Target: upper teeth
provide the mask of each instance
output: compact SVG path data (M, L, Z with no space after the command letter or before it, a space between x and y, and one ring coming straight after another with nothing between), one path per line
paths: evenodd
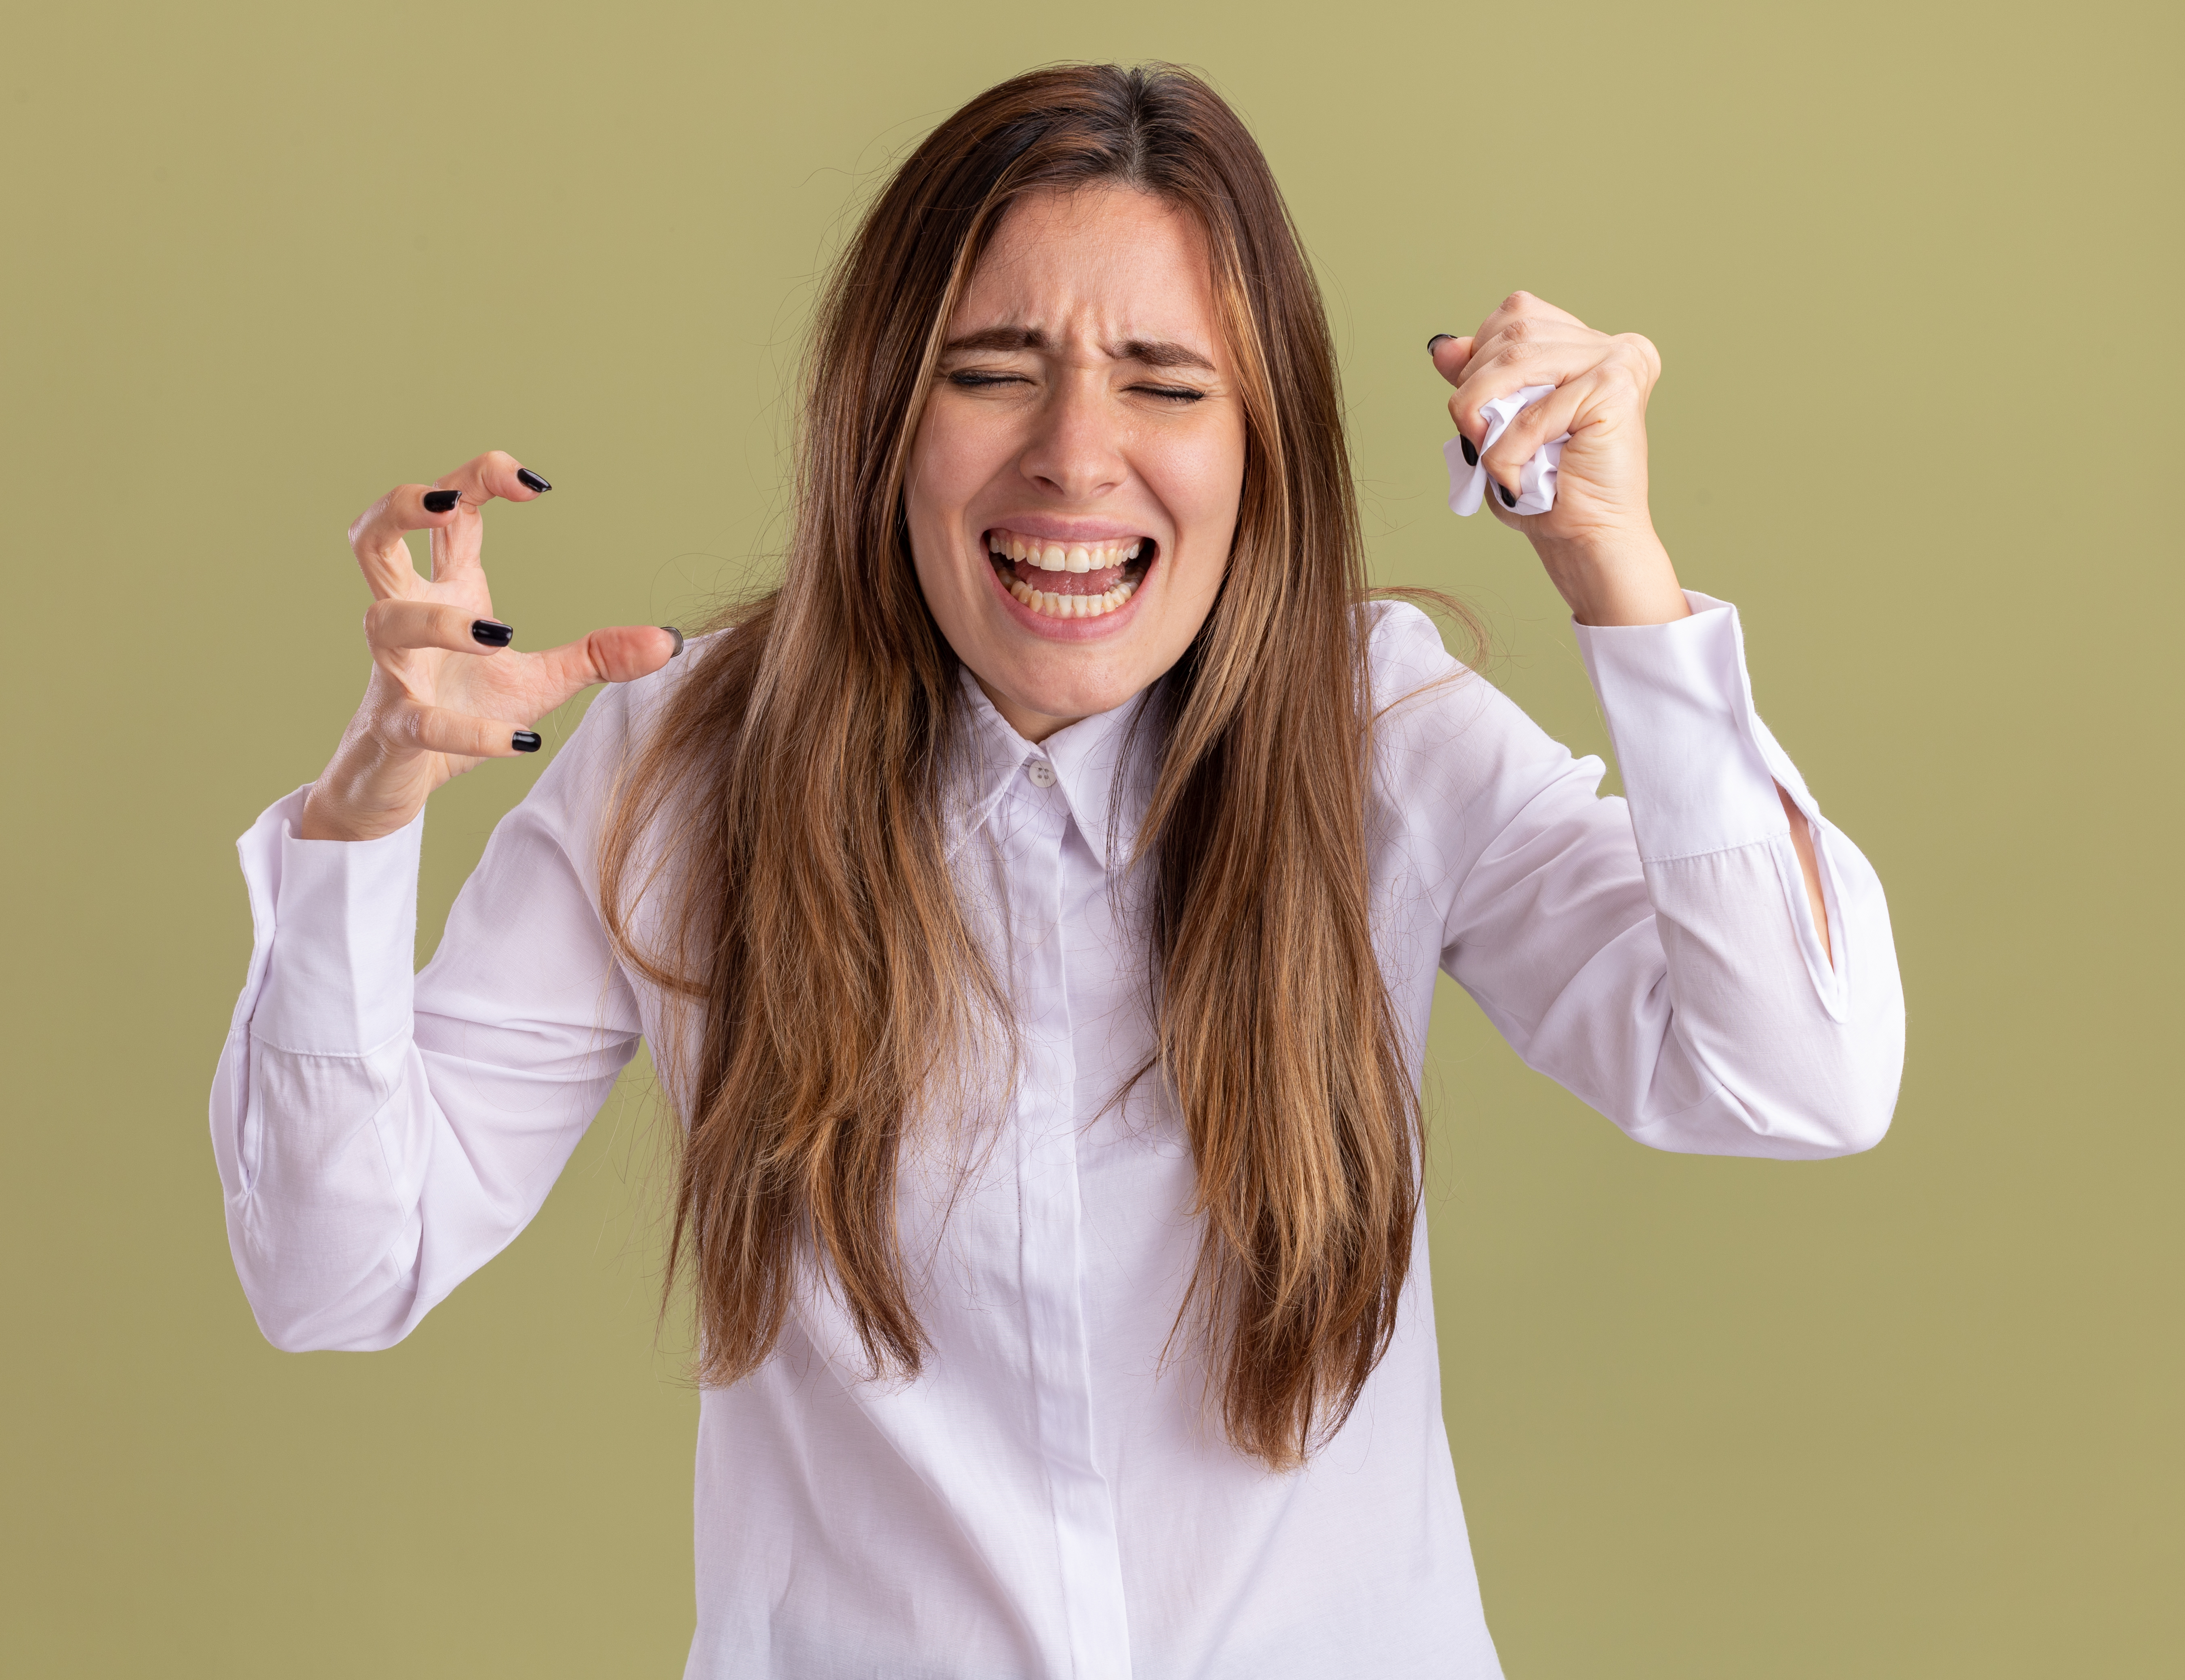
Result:
M1109 569L1136 559L1142 550L1143 539L1119 539L1103 542L1066 544L998 529L988 535L990 551L1014 561L1025 561L1044 571L1081 572Z

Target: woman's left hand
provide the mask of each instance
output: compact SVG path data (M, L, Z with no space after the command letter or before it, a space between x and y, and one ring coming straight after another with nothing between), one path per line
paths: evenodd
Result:
M1645 413L1662 364L1653 344L1640 334L1605 334L1528 293L1513 293L1468 337L1438 337L1429 348L1437 369L1456 389L1448 405L1454 423L1477 450L1486 435L1484 405L1528 386L1552 384L1556 390L1521 411L1481 458L1495 483L1517 489L1521 467L1545 443L1569 433L1560 459L1554 507L1542 515L1517 516L1490 493L1485 504L1502 522L1525 533L1579 621L1593 626L1662 623L1688 616L1689 608L1650 517Z

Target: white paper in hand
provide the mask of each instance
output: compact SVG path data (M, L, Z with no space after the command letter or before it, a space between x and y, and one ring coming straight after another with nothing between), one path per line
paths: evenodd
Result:
M1543 444L1521 470L1518 495L1510 511L1521 515L1541 514L1552 509L1561 454L1569 433ZM1467 463L1462 437L1449 439L1444 451L1450 474L1450 507L1454 513L1467 516L1477 511L1490 486L1490 477L1484 466ZM1488 424L1484 447L1492 446L1520 410L1553 392L1555 386L1531 385L1483 405Z

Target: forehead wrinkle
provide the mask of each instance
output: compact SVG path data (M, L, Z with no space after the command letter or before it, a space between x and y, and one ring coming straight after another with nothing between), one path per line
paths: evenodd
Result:
M1205 229L1195 215L1158 194L1119 182L1042 187L1010 205L974 268L957 316L995 323L975 332L951 335L942 354L983 350L1060 354L1076 340L1109 359L1153 368L1194 368L1217 374L1224 349ZM1149 321L1136 321L1149 238L1154 266L1165 273L1182 261ZM1215 342L1210 348L1202 342L1210 328Z

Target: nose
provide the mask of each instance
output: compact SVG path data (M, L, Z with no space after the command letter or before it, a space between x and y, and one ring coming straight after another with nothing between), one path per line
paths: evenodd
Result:
M1074 369L1057 382L1019 460L1019 472L1044 493L1068 503L1089 504L1120 487L1129 476L1123 433L1124 420L1109 401L1103 381Z

